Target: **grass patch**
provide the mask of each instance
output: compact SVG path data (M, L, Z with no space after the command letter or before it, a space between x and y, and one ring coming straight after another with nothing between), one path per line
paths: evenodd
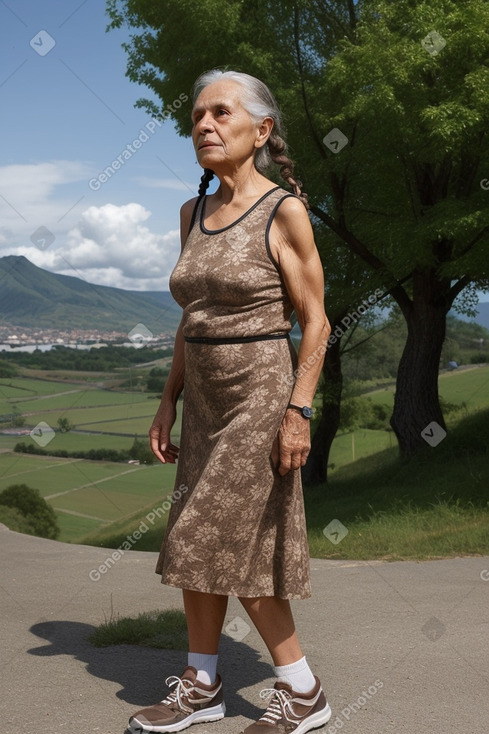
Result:
M154 552L160 549L168 519L168 511L158 516L151 523L146 517L153 511L158 504L154 502L144 508L138 510L132 514L93 531L78 541L83 544L113 549L121 547L128 537L133 535L135 530L140 530L141 536L133 546L134 550ZM160 497L158 503L160 507L166 498ZM171 490L167 491L166 496L171 496Z
M180 650L188 649L188 636L185 615L181 610L169 609L170 610L143 612L134 618L126 617L111 618L103 623L90 635L89 640L95 647L107 647L113 645L128 644L161 649Z
M489 411L484 411L461 420L436 449L428 447L409 463L398 458L397 449L387 450L339 468L327 486L317 486L305 491L305 499L310 553L312 557L335 559L380 559L397 560L437 558L489 554ZM333 543L322 531L334 519L339 520L349 532L339 543Z

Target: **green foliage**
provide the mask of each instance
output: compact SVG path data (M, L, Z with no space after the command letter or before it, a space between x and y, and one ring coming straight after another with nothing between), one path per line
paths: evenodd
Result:
M364 428L374 430L387 430L389 427L389 422L390 410L388 406L377 403L373 403L369 398L357 397L343 399L341 406L340 430L350 431L359 428Z
M69 451L64 449L57 449L43 448L32 443L18 442L14 448L14 452L21 453L44 456L53 456L63 458L76 458L94 461L127 462L131 457L130 451L126 450L119 450L108 448Z
M0 493L0 504L8 507L17 509L23 516L26 520L31 529L30 534L51 539L56 539L59 533L59 529L53 508L46 502L37 489L31 488L24 484L12 485L8 487Z
M133 444L129 451L131 459L138 460L143 464L152 464L156 463L157 459L152 452L149 445L148 440L142 440L136 437L135 438Z
M67 417L64 417L60 416L57 421L58 430L62 433L66 433L72 430L74 427Z
M16 376L18 372L15 365L11 364L7 361L3 359L0 359L0 379L10 378Z
M7 360L21 366L35 369L52 370L64 370L98 372L106 372L168 357L173 354L173 349L168 348L155 350L148 347L122 347L110 346L80 351L65 346L56 346L51 350L44 352L37 350L31 353L7 353Z
M153 392L161 394L163 390L169 373L169 369L165 369L156 367L150 371L147 381L147 390Z
M27 534L34 534L32 531L32 527L28 520L16 507L12 507L0 504L0 522L9 528L10 530Z

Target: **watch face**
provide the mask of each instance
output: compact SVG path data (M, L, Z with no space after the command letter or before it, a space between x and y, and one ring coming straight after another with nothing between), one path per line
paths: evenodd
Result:
M307 418L311 418L313 416L314 412L315 411L311 408L307 406L304 406L302 410L303 415Z

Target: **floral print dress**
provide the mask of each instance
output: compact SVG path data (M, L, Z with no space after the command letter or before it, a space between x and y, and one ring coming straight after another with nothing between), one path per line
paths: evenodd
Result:
M298 355L290 339L292 304L269 246L268 235L273 216L281 202L290 194L278 187L266 193L233 224L218 230L207 230L204 224L206 196L199 201L191 230L170 279L170 291L183 310L182 328L185 339L185 367L181 439L173 499L156 569L163 584L202 592L247 597L274 596L285 599L304 599L311 596L309 559L300 468L281 476L271 462L272 447L291 395Z

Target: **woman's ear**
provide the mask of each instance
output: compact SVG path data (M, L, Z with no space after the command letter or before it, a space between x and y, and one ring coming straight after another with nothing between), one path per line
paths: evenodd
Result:
M262 121L257 129L257 136L255 142L255 147L260 148L264 146L269 138L272 131L274 124L274 120L270 117L265 117Z

